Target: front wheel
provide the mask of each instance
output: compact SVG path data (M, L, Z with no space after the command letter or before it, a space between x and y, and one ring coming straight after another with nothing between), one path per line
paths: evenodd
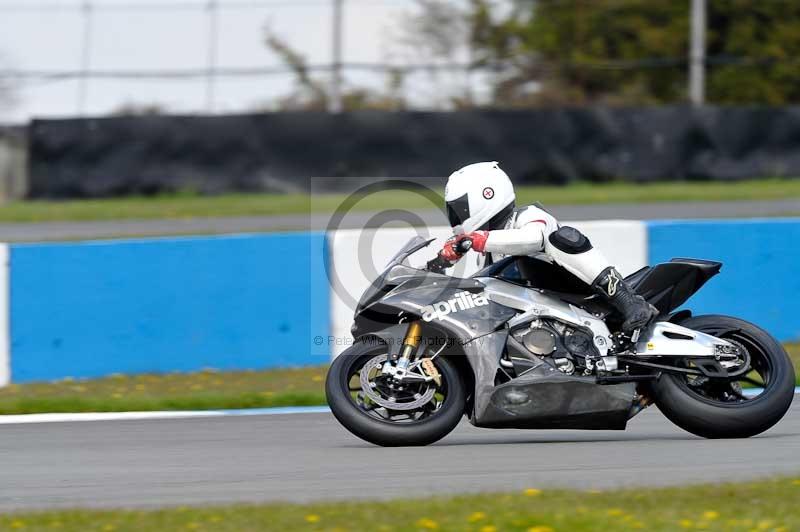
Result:
M691 317L679 324L685 327L716 336L732 342L744 350L743 369L735 372L736 377L714 378L692 375L664 374L650 386L656 405L676 425L698 436L709 438L745 438L761 433L776 424L788 410L794 397L795 375L791 362L781 344L759 327L740 319L716 315Z
M462 378L453 364L443 357L436 357L432 362L439 374L439 381L419 379L414 381L398 383L393 377L383 371L383 366L388 363L387 346L357 343L338 356L333 362L329 370L326 382L326 394L329 405L336 419L353 434L369 442L383 446L415 446L431 444L454 430L465 410L466 393ZM425 373L417 366L417 374L425 377Z

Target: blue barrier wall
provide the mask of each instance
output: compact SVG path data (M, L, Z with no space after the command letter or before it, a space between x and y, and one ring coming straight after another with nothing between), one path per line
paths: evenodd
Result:
M11 372L13 382L108 375L114 373L185 371L204 368L237 369L320 364L328 361L328 349L314 346L313 337L329 335L329 289L323 266L325 245L323 233L282 234L50 244L12 245L10 251Z
M688 257L722 261L723 265L720 275L713 278L685 304L696 313L719 313L739 317L757 324L783 341L800 339L800 322L797 311L797 298L800 293L800 276L797 272L800 259L800 219L766 219L762 220L724 221L662 221L649 223L649 259L651 264L666 261L673 257Z

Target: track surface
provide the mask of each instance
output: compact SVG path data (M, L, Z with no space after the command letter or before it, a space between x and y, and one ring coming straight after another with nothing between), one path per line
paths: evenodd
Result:
M14 242L83 239L192 234L216 234L297 230L323 230L329 228L330 215L320 214L297 214L290 215L262 217L201 218L169 220L134 220L79 222L0 223L0 242ZM689 202L668 202L648 204L559 205L549 208L558 219L574 221L605 219L628 219L639 220L654 219L759 217L800 215L800 199L769 201ZM362 228L375 216L374 212L351 212L344 220L340 228ZM415 211L426 225L446 225L447 221L441 211L433 210Z
M800 473L800 403L796 404L780 424L761 436L744 440L701 440L674 427L654 408L633 419L626 432L479 430L464 423L438 444L424 448L377 448L355 438L338 425L330 414L279 415L263 417L3 425L0 441L0 511L63 507L123 507L271 501L302 501L403 496L565 486L584 489L644 485L664 485L745 479L774 474Z

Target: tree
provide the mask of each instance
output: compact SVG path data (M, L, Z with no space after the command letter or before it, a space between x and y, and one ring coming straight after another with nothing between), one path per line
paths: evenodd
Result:
M304 56L294 49L278 35L267 29L265 40L267 47L276 54L294 75L295 87L290 93L278 99L275 106L282 110L294 110L321 111L329 108L329 85L313 76ZM370 109L391 110L404 109L406 105L401 93L404 80L403 73L397 70L389 69L387 72L385 92L356 87L345 88L342 94L343 109L348 110Z
M414 8L404 14L399 24L400 34L394 38L393 53L404 63L410 65L425 65L423 72L428 76L429 85L432 87L429 99L433 107L448 109L471 107L475 105L471 84L469 63L471 62L470 29L470 8L459 1L445 0L416 0ZM415 89L419 92L419 84Z
M628 102L651 103L676 99L684 92L685 76L682 66L686 55L688 27L688 2L654 2L646 0L620 0L605 2L592 2L584 0L515 1L509 14L496 22L484 14L488 10L485 1L479 1L481 15L476 20L474 45L478 48L478 54L485 62L502 62L504 72L495 85L495 103L508 105L609 103Z
M466 13L469 27L472 68L490 73L491 105L507 107L596 104L650 104L682 102L686 100L688 39L690 2L659 0L471 0ZM707 100L712 103L733 104L761 103L782 104L800 101L800 71L796 59L800 50L800 1L713 0L708 2L708 37ZM424 12L420 17L435 16L446 0L418 1ZM459 31L460 21L439 26L439 32ZM429 36L429 49L435 53L437 40ZM462 2L450 0L453 8Z
M710 34L708 51L711 61L708 77L708 99L713 103L732 104L763 103L774 105L800 102L800 66L797 59L800 55L800 3L789 0L774 0L767 2L739 0L715 0L709 3L709 22Z

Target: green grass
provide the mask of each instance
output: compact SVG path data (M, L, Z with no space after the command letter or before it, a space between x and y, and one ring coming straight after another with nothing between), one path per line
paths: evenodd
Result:
M325 405L324 382L326 366L304 368L256 371L222 372L211 370L192 373L149 374L129 376L118 375L97 379L76 380L70 379L54 382L30 383L0 388L0 414L14 414L68 412L96 412L224 409L290 406ZM800 369L800 343L785 344L795 367ZM800 374L796 382L800 386Z
M784 345L791 360L795 369L796 377L796 384L800 387L800 343L789 343Z
M692 530L727 531L782 531L800 530L800 479L782 478L768 481L658 489L637 489L606 491L571 491L530 488L519 492L376 502L343 502L305 505L285 504L252 505L124 511L98 511L80 510L0 515L0 529L6 530L82 532L101 531L255 531L259 530L360 531L466 531L485 532L508 531L546 532L565 531L613 531L636 530L659 531Z
M17 201L0 206L0 222L77 221L131 219L181 219L199 217L260 216L287 214L332 213L347 196L338 194L308 196L303 194L236 194L216 196L200 196L187 194L165 196L61 201ZM710 201L783 199L800 197L800 179L767 179L732 183L716 182L674 182L650 184L613 183L599 184L579 183L567 186L519 187L517 191L519 204L540 201L546 205L616 203L637 203L675 201ZM380 210L390 208L433 208L440 207L419 194L400 191L382 191L362 199L353 207L359 210Z
M130 376L116 375L99 379L78 380L68 379L56 382L13 385L0 389L0 414L67 412L96 412L217 409L320 405L325 404L324 385L325 367L304 368L263 371L221 372L210 370L193 373L150 374Z

